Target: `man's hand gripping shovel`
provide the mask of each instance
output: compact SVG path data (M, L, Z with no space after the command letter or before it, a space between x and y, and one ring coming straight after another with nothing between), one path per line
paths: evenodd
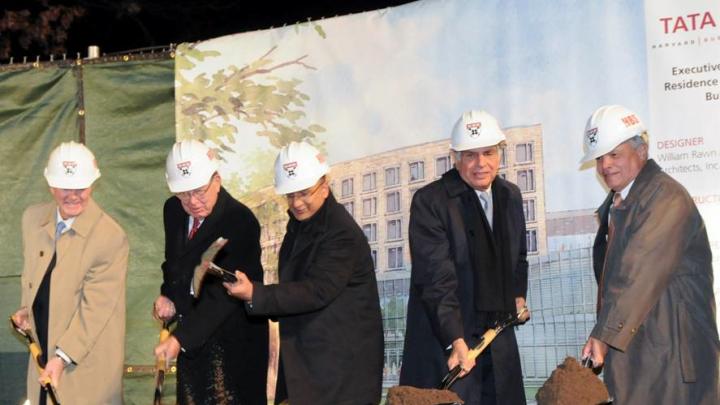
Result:
M22 329L16 322L12 315L10 318L10 322L14 330L24 337L28 346L30 353L34 360L39 375L42 375L44 371L44 365L41 358L42 351L38 344L34 340L30 329ZM53 387L49 378L41 382L41 384L53 404L60 405L58 397L54 387Z
M519 311L516 316L511 316L506 320L497 324L496 326L487 330L480 339L476 346L473 347L468 353L468 357L474 360L482 353L503 330L514 325L521 323L520 319L527 310L526 306ZM462 370L461 366L457 365L444 377L438 388L441 389L449 389L457 379Z
M211 244L201 257L201 261L195 268L192 281L193 295L197 299L199 296L203 281L206 275L209 274L219 277L224 281L229 282L236 282L237 280L233 273L216 265L213 261L220 250L224 247L228 240L220 236L216 241Z
M156 372L154 398L153 405L162 405L163 388L166 371L169 366L167 359L163 357L156 360ZM167 321L163 321L162 328L159 339L160 343L164 342L170 335L169 327L174 322L174 318Z

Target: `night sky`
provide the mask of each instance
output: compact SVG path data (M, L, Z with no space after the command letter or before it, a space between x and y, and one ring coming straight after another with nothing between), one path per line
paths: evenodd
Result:
M210 0L199 1L183 0L158 0L154 1L132 0L2 0L2 11L27 9L34 13L54 5L77 6L84 8L84 15L75 19L70 27L65 45L68 55L73 55L77 52L86 53L88 45L99 45L103 54L141 48L208 39L224 35L274 27L315 19L325 18L383 8L408 3L408 0L338 0L296 1L258 0L252 1ZM24 51L13 46L13 56L31 56L40 55L45 59L44 51L36 46Z

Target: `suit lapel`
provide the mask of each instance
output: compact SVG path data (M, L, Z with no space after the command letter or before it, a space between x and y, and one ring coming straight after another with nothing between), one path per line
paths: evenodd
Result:
M497 181L493 184L492 192L493 196L493 224L503 222L503 225L507 225L506 221L507 215L502 215L508 203L508 194L507 190L501 182Z
M315 239L315 235L314 229L307 229L303 230L298 234L291 252L290 257L290 263L299 256L306 250L310 247Z
M298 278L295 273L295 272L303 267L299 265L299 260L308 260L308 256L301 256L301 253L310 248L314 239L308 234L304 233L298 235L294 242L294 246L290 247L291 251L288 259L284 261L279 269L280 282L287 282L296 280Z
M608 215L614 192L610 191L608 195L596 212L599 225L595 240L593 246L593 268L596 280L599 285L602 273L603 273L607 244L608 230Z
M82 245L102 214L101 210L91 197L86 208L75 220L72 226L56 243L56 269L60 268L64 260L69 252L82 252ZM55 232L55 225L53 220L53 224L51 225L53 237Z
M283 281L291 281L295 279L294 271L297 267L297 260L308 260L309 258L305 252L314 245L324 232L327 220L328 211L334 208L333 205L337 204L331 192L323 205L314 216L306 223L300 223L293 219L289 219L296 223L289 226L294 226L296 235L287 260L279 270Z
M600 245L604 248L607 243L607 239L609 224L609 213L613 198L614 192L611 190L606 198L602 204L597 211L599 225L598 232L595 243L596 246Z
M602 204L597 211L600 229L605 233L607 233L608 223L608 215L614 194L611 190Z
M32 274L31 284L32 286L31 291L29 302L32 306L39 288L54 253L54 248L55 218L57 208L55 204L49 204L47 214L37 232L42 235L39 239L38 254L39 258Z
M493 246L500 259L499 264L503 267L502 271L506 274L511 274L515 271L512 267L512 259L516 254L511 239L516 236L513 233L515 228L513 222L520 219L513 218L509 208L510 200L510 193L506 183L499 177L493 182L493 202L494 206L493 215L493 231L494 235L493 240Z
M39 287L51 261L53 254L57 255L53 273L62 273L76 270L76 266L63 266L68 257L72 257L71 252L81 252L85 239L102 214L98 205L91 198L82 214L77 217L73 223L72 228L68 231L56 242L55 237L57 208L56 204L50 204L46 216L41 225L40 231L43 241L39 249L43 254L39 260L32 278L33 287L29 302L33 303ZM70 279L69 274L64 274L62 278L55 277L51 278L51 292L58 281L66 281Z

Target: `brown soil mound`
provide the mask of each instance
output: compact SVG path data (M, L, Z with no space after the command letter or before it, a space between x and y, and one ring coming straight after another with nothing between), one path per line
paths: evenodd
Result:
M387 395L387 405L434 405L450 403L454 403L463 404L464 402L453 392L448 390L426 389L422 389L409 386L396 386L390 388Z
M536 395L536 399L539 405L595 405L605 403L609 397L609 393L603 382L588 368L582 367L574 357L567 357L552 373L550 377L543 385Z

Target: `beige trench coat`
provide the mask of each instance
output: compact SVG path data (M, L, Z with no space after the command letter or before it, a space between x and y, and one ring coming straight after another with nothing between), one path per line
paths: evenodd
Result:
M49 358L55 355L55 348L59 347L76 363L65 368L57 391L60 401L65 404L122 404L122 379L124 356L125 314L125 287L129 246L126 235L120 226L91 199L83 213L77 217L70 230L61 235L57 244L57 263L51 278L48 329ZM28 308L33 332L36 326L31 306L53 253L57 206L54 202L29 207L24 213L22 221L24 253L24 266L21 280L22 286L21 305ZM38 375L32 359L30 359L27 383L27 395L33 405L37 403L39 392Z

